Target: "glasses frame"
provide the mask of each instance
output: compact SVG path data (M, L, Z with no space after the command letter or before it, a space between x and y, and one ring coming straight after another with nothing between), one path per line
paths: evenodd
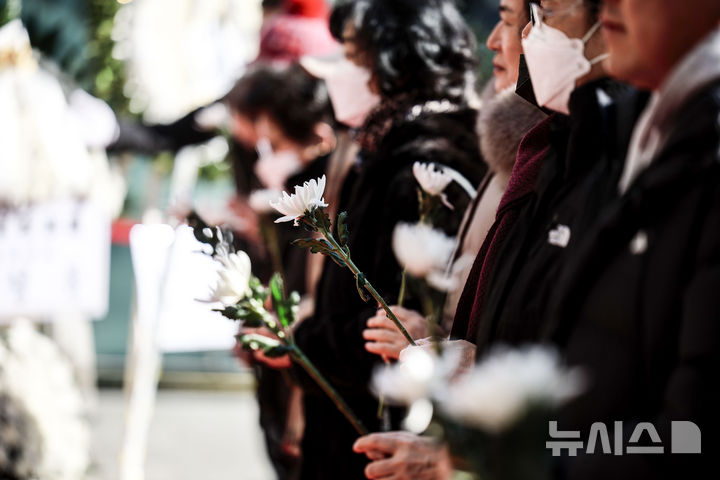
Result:
M547 20L560 15L569 13L570 12L582 4L585 0L576 0L574 3L566 7L555 9L543 8L540 2L530 4L530 20L532 25L535 26L540 19L540 23L547 23Z

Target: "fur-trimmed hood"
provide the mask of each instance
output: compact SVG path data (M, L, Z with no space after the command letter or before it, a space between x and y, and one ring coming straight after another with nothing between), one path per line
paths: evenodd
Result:
M509 177L516 159L518 148L521 140L530 129L545 118L546 114L536 107L515 94L514 89L510 88L496 94L491 90L493 86L491 81L483 93L483 102L479 116L478 129L482 154L491 171Z

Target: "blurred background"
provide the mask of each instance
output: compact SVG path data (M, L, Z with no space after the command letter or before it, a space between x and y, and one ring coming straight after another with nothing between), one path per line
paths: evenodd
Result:
M217 103L252 62L272 54L278 42L266 36L271 17L288 13L282 1L240 0L0 0L0 149L0 270L0 326L0 419L5 439L17 430L27 439L35 430L40 451L26 458L44 458L45 478L60 479L274 479L259 426L253 374L232 354L234 326L195 300L206 295L212 272L194 255L198 247L177 219L192 208L213 224L229 221L234 193L248 180L237 166L237 150ZM490 59L483 42L497 17L497 0L468 0L458 2L477 35L481 79L490 77ZM0 445L0 466L14 463L19 473L25 468L11 444ZM1 478L24 478L7 472Z

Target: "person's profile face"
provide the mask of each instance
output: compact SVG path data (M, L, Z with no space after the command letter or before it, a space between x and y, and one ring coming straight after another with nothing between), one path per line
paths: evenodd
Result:
M371 78L368 83L368 87L372 93L379 95L380 91L375 70L369 55L361 49L356 40L356 28L352 21L348 21L345 26L342 36L342 44L344 54L347 60L360 67L366 68L371 74Z
M641 88L657 89L667 75L677 63L693 46L713 29L718 27L720 20L720 2L716 0L686 0L682 2L662 0L604 0L601 11L602 31L609 55L605 63L606 70L616 78L633 84Z
M528 20L528 13L524 11L524 0L501 0L499 8L500 18L488 38L486 43L487 47L495 53L493 60L493 74L495 81L495 91L500 91L517 84L520 59L522 53L521 32Z
M254 149L258 140L258 135L253 121L246 116L236 111L232 111L231 127L231 131L234 138L242 145L247 148Z

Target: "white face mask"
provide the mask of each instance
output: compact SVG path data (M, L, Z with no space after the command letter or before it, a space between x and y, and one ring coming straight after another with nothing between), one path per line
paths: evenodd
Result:
M333 72L324 79L326 84L336 119L346 125L356 128L362 126L371 110L375 108L380 102L380 97L371 92L368 86L371 75L367 69L358 66L344 58L339 63Z
M301 161L297 153L291 150L287 150L274 152L268 138L260 138L256 146L259 156L254 168L254 172L266 188L272 189L283 190L286 182L289 177L301 169L302 165Z
M536 99L539 105L564 114L569 114L569 99L577 80L589 72L593 65L607 58L607 53L590 60L586 59L584 55L585 44L597 31L600 26L600 22L595 23L582 39L571 39L565 33L542 22L537 5L533 4L531 13L536 20L527 38L522 39L522 44Z

